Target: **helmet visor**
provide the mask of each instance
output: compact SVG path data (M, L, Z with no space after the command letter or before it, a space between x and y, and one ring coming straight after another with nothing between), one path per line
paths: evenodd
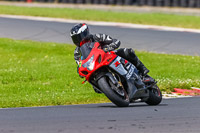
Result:
M75 45L79 46L79 44L82 40L82 38L80 34L76 35L78 34L74 35L71 37L74 44L77 44Z
M75 45L79 46L80 42L84 40L89 34L88 30L84 30L86 31L82 32L79 34L72 35L71 37Z

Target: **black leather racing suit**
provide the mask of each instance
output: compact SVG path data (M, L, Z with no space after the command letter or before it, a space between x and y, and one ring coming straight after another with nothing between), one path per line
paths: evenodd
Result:
M149 72L149 71L140 60L139 60L134 51L132 48L122 48L118 49L121 43L120 41L116 39L112 39L109 35L103 34L96 34L92 35L92 34L85 39L91 42L98 42L102 45L103 49L108 51L115 50L116 54L129 61L134 65L135 65L137 69L138 69L140 74L144 76L145 75ZM79 64L79 60L81 57L80 47L76 47L75 51L74 52L74 58L77 64Z

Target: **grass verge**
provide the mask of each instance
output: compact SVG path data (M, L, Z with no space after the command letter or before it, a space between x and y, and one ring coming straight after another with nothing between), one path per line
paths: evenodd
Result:
M96 94L88 83L82 85L81 83L83 79L80 79L76 72L76 65L73 58L73 54L74 46L65 44L51 43L28 41L21 41L3 38L0 38L0 107L19 107L53 105L79 104L108 102L107 98L103 95ZM190 56L174 55L160 54L144 52L137 52L138 56L151 71L150 74L157 80L162 91L171 91L174 87L189 88L193 86L200 87L200 73L199 69L200 63L200 57Z
M74 19L79 20L91 20L98 21L117 22L121 22L130 23L141 24L154 25L167 26L178 27L189 28L200 29L200 17L198 16L174 15L176 14L153 13L135 13L121 12L103 11L87 9L81 9L61 8L52 8L32 7L28 7L8 6L0 5L0 14L22 15L33 16L51 17L58 18Z

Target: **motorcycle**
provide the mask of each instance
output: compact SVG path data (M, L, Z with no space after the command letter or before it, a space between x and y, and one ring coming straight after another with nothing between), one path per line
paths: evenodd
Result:
M118 107L127 107L130 103L141 102L145 102L149 105L158 105L162 100L162 93L157 85L155 80L151 81L143 81L138 73L138 71L134 65L128 61L117 55L116 55L114 51L104 52L99 42L95 42L93 43L87 43L80 47L81 52L82 54L78 70L80 76L85 77L85 81L83 81L84 84L87 80L98 92L104 93L107 98Z

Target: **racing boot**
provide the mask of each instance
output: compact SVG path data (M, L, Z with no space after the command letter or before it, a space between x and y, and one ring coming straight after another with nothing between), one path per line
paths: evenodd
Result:
M148 74L146 73L149 73L149 71L139 59L136 55L133 49L128 49L128 55L127 56L129 61L134 65L135 65L135 66L139 71L140 75L144 76Z
M148 74L144 77L142 78L144 79L142 79L145 84L151 84L156 82L155 79L154 79L150 76Z
M133 49L131 48L123 48L119 49L115 51L117 55L121 56L122 57L130 62L139 70L139 74L142 76L145 76L149 71L139 59L136 55Z
M138 60L139 63L136 64L140 64L135 67L139 70L140 75L144 77L149 73L149 71L139 59Z

